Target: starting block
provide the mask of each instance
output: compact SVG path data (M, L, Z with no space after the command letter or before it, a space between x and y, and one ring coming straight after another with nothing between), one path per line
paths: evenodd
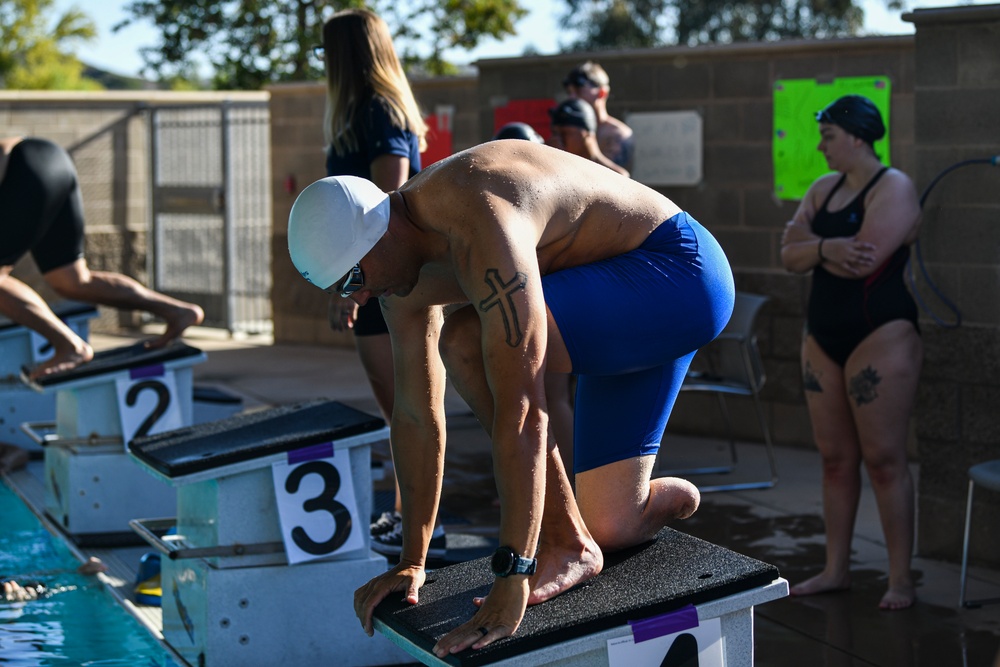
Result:
M129 445L134 459L177 490L176 519L136 519L132 528L163 555L161 566L163 637L189 664L215 667L290 664L386 665L410 662L408 655L384 638L368 639L353 611L353 593L359 587L388 568L386 559L370 551L371 478L370 445L389 438L383 420L332 401L316 401L253 412L134 440Z
M728 667L753 666L753 606L787 596L788 586L775 567L665 527L652 542L607 556L603 573L586 583L544 603L529 607L517 632L480 650L469 649L441 660L430 651L441 636L474 617L473 597L487 595L494 580L488 558L471 561L432 571L420 592L420 603L412 606L391 595L375 609L375 629L425 665L498 665L513 666L545 665L657 667L664 665L724 665Z
M93 360L68 371L41 378L34 386L43 393L55 393L56 405L54 433L41 433L52 424L26 424L22 427L44 448L46 496L45 511L79 544L112 544L135 539L128 520L140 516L170 516L176 509L176 494L171 487L148 476L128 455L125 444L136 437L192 423L192 366L207 358L201 350L176 342L163 348L149 349L140 344L99 352Z
M22 382L20 376L22 367L32 367L49 359L54 352L47 340L35 332L4 317L0 317L0 407L0 442L14 445L30 451L41 452L41 447L20 428L20 424L27 422L53 422L56 417L56 405L55 396L36 392ZM89 321L99 315L97 309L91 305L62 300L51 305L53 312L62 320L84 341L89 340Z

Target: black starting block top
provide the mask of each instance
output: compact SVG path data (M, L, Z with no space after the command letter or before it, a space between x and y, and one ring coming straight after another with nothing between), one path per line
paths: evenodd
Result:
M97 352L92 360L69 370L48 375L33 381L40 387L50 387L90 377L161 364L186 358L198 356L204 354L201 350L175 340L164 347L149 349L143 342L108 350Z
M132 454L149 466L169 478L176 478L212 469L371 432L384 428L385 422L381 419L334 401L321 400L241 414L220 420L135 439L128 444Z
M478 650L470 649L443 659L448 664L468 666L482 665L523 655L536 650L677 610L688 605L696 605L768 585L780 576L776 567L665 527L653 541L625 551L606 555L603 573L588 582L544 603L528 607L517 633ZM439 638L473 617L476 611L472 597L487 595L494 580L487 557L432 571L421 589L419 604L411 606L395 595L388 596L376 609L374 616L394 631L429 654Z
M74 301L64 300L51 303L50 308L56 316L63 320L78 316L87 315L95 318L98 314L97 309L92 305ZM0 316L0 331L14 328L22 326L3 316Z

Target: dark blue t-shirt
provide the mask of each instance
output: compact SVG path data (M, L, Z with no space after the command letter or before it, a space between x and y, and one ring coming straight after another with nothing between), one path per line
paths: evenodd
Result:
M378 157L384 155L394 155L409 158L409 176L416 174L421 168L419 141L416 135L406 129L401 129L393 124L386 107L387 103L382 97L373 97L355 113L354 128L360 150L342 155L336 154L332 147L328 148L326 166L328 176L350 175L371 180L371 163Z

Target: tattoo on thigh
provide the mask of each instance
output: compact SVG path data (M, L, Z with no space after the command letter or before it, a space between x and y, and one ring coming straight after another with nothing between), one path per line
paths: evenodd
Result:
M811 365L811 363L807 361L803 373L803 387L805 391L818 393L822 393L822 387L820 383L819 373L816 372Z
M873 367L869 365L855 376L849 380L848 395L855 400L857 407L872 402L878 397L875 387L881 382L881 378Z
M516 304L513 298L514 293L525 288L527 278L525 274L517 272L510 281L504 282L496 268L487 269L484 280L486 284L491 290L491 295L479 302L479 309L485 312L495 307L499 307L506 334L506 343L513 348L519 346L523 337L518 317Z

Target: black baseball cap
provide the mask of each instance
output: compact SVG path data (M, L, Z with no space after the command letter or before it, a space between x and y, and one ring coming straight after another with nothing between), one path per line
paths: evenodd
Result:
M579 87L587 86L596 87L600 87L600 84L591 79L585 72L578 68L571 71L563 81L563 86L566 87L570 86Z

